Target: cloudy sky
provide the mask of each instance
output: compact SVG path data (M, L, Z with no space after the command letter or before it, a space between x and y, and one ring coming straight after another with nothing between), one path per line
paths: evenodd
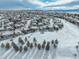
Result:
M70 10L73 11L71 10L75 11L73 10L78 11L79 11L79 0L0 0L0 9L29 9L38 10L36 9L41 10Z

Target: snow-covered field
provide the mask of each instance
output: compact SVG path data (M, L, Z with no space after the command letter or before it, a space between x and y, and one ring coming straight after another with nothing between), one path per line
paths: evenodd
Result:
M34 37L36 38L38 43L43 44L41 43L45 40L51 42L51 40L56 40L56 38L59 42L58 47L56 48L52 47L52 44L49 51L47 51L44 49L40 49L40 50L37 48L33 47L32 49L28 49L28 51L24 52L23 50L22 52L18 51L16 52L13 48L12 46L11 48L7 50L8 49L2 48L0 47L0 59L79 59L79 51L76 50L75 46L78 44L79 40L79 28L75 25L63 19L57 18L55 18L61 20L61 22L62 22L64 26L61 30L52 32L44 32L44 34L42 34L39 32L38 31L36 32L24 35L20 35L20 36L13 38L13 41L18 45L19 45L18 40L19 37L20 37L24 40L25 37L27 37L30 42L32 42ZM8 39L9 40L0 41L0 46L1 45L1 43L7 43L7 42L11 43L12 42ZM26 44L22 45L25 46L25 45ZM77 56L74 55L77 54Z

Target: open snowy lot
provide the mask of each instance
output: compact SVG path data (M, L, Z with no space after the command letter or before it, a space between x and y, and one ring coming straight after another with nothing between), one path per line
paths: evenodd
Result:
M66 20L61 18L56 17L55 16L54 21L51 17L50 20L47 18L42 21L46 24L44 25L39 25L42 24L39 20L37 27L36 24L36 20L34 20L32 19L36 19L37 18L33 18L31 19L33 20L28 20L26 24L25 23L25 27L21 27L23 28L23 33L22 33L19 35L12 38L13 37L7 38L9 39L1 40L0 43L0 59L79 59L79 27L70 22ZM14 30L10 31L5 31L3 34L4 30L3 32L2 30L1 33L2 31L3 35L5 35L12 34ZM63 24L63 28L57 29L58 28L57 26L58 22L56 21L60 21L62 22L59 22ZM44 28L46 29L47 27L45 28L45 26L49 26L48 28L51 29L49 28L54 29L50 31L51 30L48 30L40 31L44 29L40 29L39 31L39 28ZM30 26L30 28L36 30L33 32L25 33L26 30L29 29ZM13 46L12 45L13 41L19 49L18 51L17 48ZM20 28L19 28L15 30L15 32L19 32L17 31L21 32L21 28ZM42 44L44 43L44 39L46 43L45 42L45 46L43 49ZM57 39L58 43L56 44L54 41L56 41ZM9 42L10 46L9 45L6 47L7 42L8 44ZM46 46L49 45L49 48L46 49ZM28 47L26 48L24 50L24 47ZM48 20L50 21L46 21L46 19ZM55 28L56 30L55 32L54 30ZM36 39L34 42L34 38ZM29 45L27 44L29 41ZM57 28L52 27L54 26ZM53 44L52 42L51 44L52 41L53 39ZM23 23L25 21L24 19ZM20 38L21 40L21 41L19 40ZM37 43L37 45L34 44ZM40 19L38 16L37 17ZM3 43L4 45L1 44ZM78 19L77 21L79 21Z

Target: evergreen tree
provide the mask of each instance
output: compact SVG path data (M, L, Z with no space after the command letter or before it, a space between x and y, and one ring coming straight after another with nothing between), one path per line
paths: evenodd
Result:
M58 40L56 38L55 43L56 44L58 44Z
M44 39L43 44L46 44L46 41Z
M5 47L8 49L11 47L9 43L8 44L7 42Z
M2 43L1 46L3 48L6 46Z
M41 49L41 45L39 43L38 45L38 49L40 50Z
M54 44L54 40L52 40L51 43Z
M42 44L42 48L44 49L45 48L45 44Z
M27 51L28 49L25 45L24 47L24 51Z
M35 37L33 38L33 42L36 42L37 41Z
M33 43L35 44L35 47L37 47L37 43Z
M46 50L49 50L50 49L50 45L48 43L46 46Z
M25 37L25 43L27 41L27 37Z
M12 43L13 48L17 51L19 50L18 46L13 42Z
M30 42L28 40L27 42L27 46L29 47L30 46Z
M79 46L77 44L76 47L76 51L78 51Z
M79 48L77 44L76 47L77 50Z
M75 58L77 55L78 54L74 54Z
M24 44L24 42L20 36L19 39L19 43Z
M19 49L20 51L21 53L22 51L22 47L21 45Z
M47 45L50 45L50 42L48 40Z
M31 48L33 48L33 44L31 42L30 47Z
M78 44L79 46L79 41Z
M57 46L58 45L54 44L54 48L57 48Z

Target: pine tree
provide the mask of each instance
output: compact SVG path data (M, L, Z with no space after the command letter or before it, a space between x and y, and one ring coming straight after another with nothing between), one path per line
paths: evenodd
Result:
M45 48L45 44L42 44L42 48L44 49Z
M47 45L50 45L50 42L48 40Z
M19 50L18 46L13 42L12 43L13 48L17 51Z
M8 49L11 47L9 43L8 44L7 42L5 47Z
M24 51L27 51L28 49L25 45L24 47Z
M44 39L43 44L46 44L46 41Z
M54 48L57 48L57 46L58 45L54 44Z
M33 48L33 44L31 42L30 47L31 48Z
M41 49L41 45L39 43L38 45L38 49L40 50Z
M54 40L52 40L51 43L54 44Z
M25 43L27 41L27 37L25 37Z
M20 51L21 53L22 51L22 47L21 45L19 49Z
M76 47L77 50L79 48L77 44Z
M35 37L33 38L33 42L36 42L37 41Z
M24 44L24 42L20 36L19 39L19 43Z
M78 54L74 54L75 58L77 55Z
M37 47L37 43L34 43L35 47Z
M6 46L2 43L1 46L3 48Z
M78 44L79 46L79 41Z
M56 38L55 43L56 44L58 44L58 40Z
M30 42L28 40L27 42L27 46L29 47L30 46Z
M48 43L46 46L46 50L49 50L50 49L50 45Z

